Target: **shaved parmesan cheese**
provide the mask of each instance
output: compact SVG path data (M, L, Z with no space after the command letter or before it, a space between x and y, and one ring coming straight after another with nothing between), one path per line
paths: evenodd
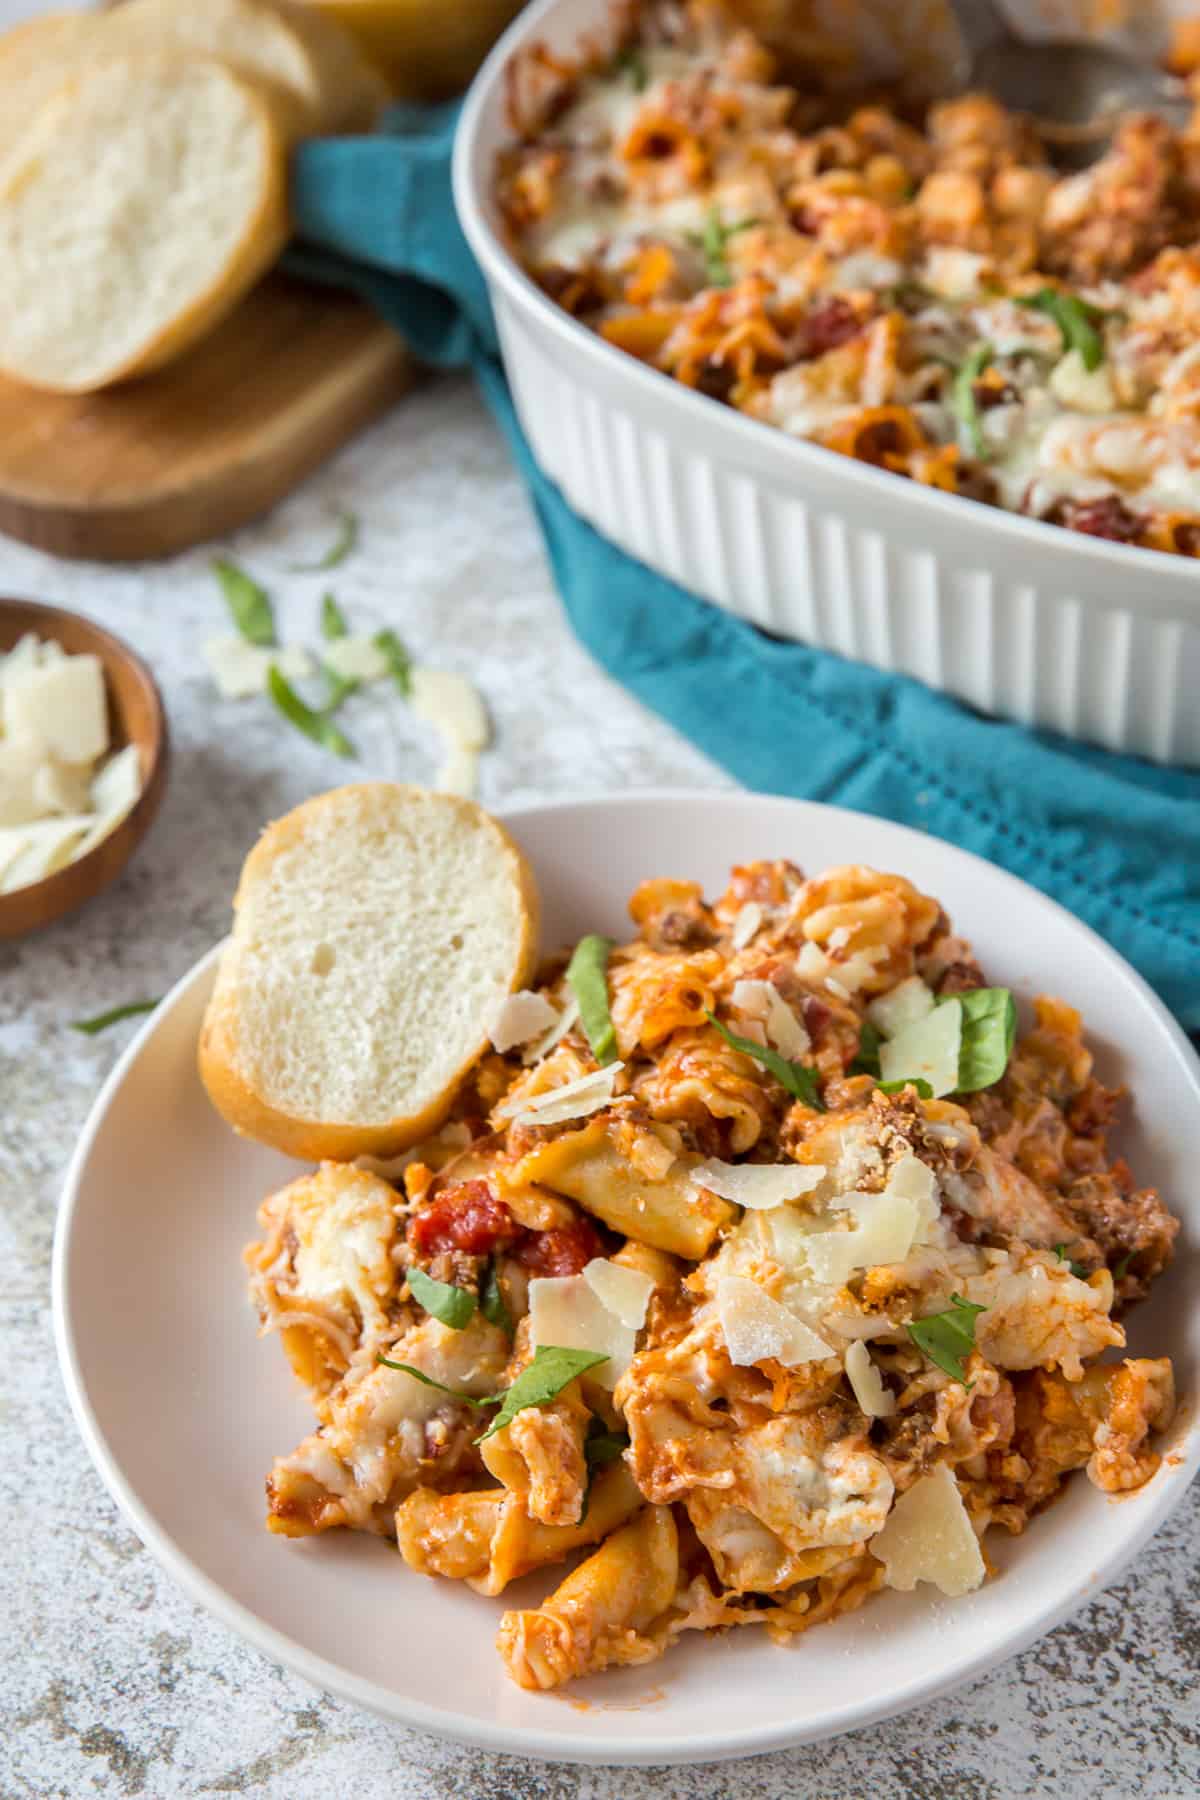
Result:
M589 1116L611 1103L617 1074L625 1068L623 1062L617 1061L573 1081L551 1089L529 1100L526 1109L513 1115L515 1124L546 1125Z
M38 807L38 816L82 814L91 805L91 770L89 765L70 765L48 759L40 764L33 778L33 795Z
M636 1329L625 1324L607 1307L582 1275L554 1278L536 1278L529 1283L529 1311L532 1342L535 1347L544 1345L587 1350L606 1356L608 1360L588 1372L590 1378L611 1389L630 1364L636 1345Z
M97 814L114 819L123 817L137 801L141 790L140 758L137 746L131 743L117 753L95 776L91 789L91 808Z
M264 647L255 645L236 635L208 639L203 646L202 654L221 697L225 699L239 699L266 692L270 667L274 664L289 682L304 681L315 673L313 660L302 646Z
M935 1098L952 1092L958 1087L962 1015L961 1004L954 999L935 1006L924 1016L906 1027L895 1037L882 1043L879 1052L881 1075L886 1082L921 1079L929 1083Z
M23 828L25 843L19 854L9 862L0 885L0 892L8 893L41 880L56 872L71 860L73 851L93 826L93 818L75 816L67 819L43 820Z
M982 1554L953 1473L946 1464L940 1464L929 1474L922 1477L897 1500L883 1528L870 1542L870 1552L885 1566L887 1586L910 1592L920 1580L930 1582L948 1596L956 1597L980 1587L986 1572Z
M914 975L901 982L889 992L873 1001L867 1008L867 1017L885 1038L894 1038L910 1025L925 1017L934 1007L933 993L919 976Z
M856 1217L854 1230L812 1234L803 1246L810 1270L817 1281L842 1287L855 1270L904 1262L918 1236L927 1232L938 1215L933 1175L912 1155L901 1159L881 1194L852 1194L846 1198Z
M452 743L463 749L479 751L487 747L491 737L490 726L481 696L472 683L458 673L418 666L411 671L410 704L415 712L434 726Z
M496 1051L503 1053L540 1035L559 1022L559 1013L543 996L530 990L523 990L505 997L488 1031L489 1038Z
M812 1330L753 1281L743 1276L724 1276L718 1282L716 1288L716 1307L730 1360L735 1366L751 1366L767 1359L775 1359L788 1368L833 1355L829 1346Z
M811 1040L806 1029L770 981L743 979L735 983L731 996L733 1006L764 1023L767 1040L784 1055L792 1059L799 1058L811 1048Z
M748 902L740 908L734 919L731 932L731 941L735 949L740 950L746 947L752 940L760 928L764 918L763 909L757 902Z
M341 679L368 683L384 679L391 673L388 659L372 637L349 635L328 641L322 647L321 656L324 663Z
M7 892L6 878L8 871L16 861L23 854L29 843L29 830L10 827L0 827L0 892Z
M577 1001L572 998L544 1037L540 1039L525 1052L523 1060L526 1064L530 1065L544 1059L578 1021L580 1015Z
M107 692L100 658L92 654L79 654L23 671L6 683L5 713L6 731L35 745L44 755L68 763L92 762L105 753L109 742Z
M885 946L866 946L841 961L831 958L816 942L805 942L796 961L797 972L805 979L823 985L840 998L848 998L872 978L876 963L884 959L888 953Z
M452 743L438 772L435 784L437 791L454 794L471 799L478 789L478 753L473 749Z
M896 1400L894 1394L884 1387L881 1375L872 1361L865 1342L856 1340L848 1346L845 1357L845 1370L856 1399L863 1413L870 1418L890 1417L896 1410Z
M654 1290L654 1281L648 1273L602 1258L593 1258L582 1271L583 1278L600 1301L623 1325L636 1331L644 1324L650 1297Z
M4 740L0 742L0 829L28 824L43 816L45 809L39 802L36 793L37 778L43 763L43 753L31 742Z
M730 1164L713 1158L694 1166L690 1173L692 1183L750 1210L772 1210L813 1191L820 1183L827 1171L819 1165L788 1164L784 1165Z

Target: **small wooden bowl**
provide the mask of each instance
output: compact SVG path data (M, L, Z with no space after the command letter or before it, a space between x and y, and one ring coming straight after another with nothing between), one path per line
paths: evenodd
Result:
M155 819L164 793L169 759L169 738L160 692L146 664L123 642L79 613L24 600L0 598L0 653L10 651L26 632L57 641L68 654L93 653L103 664L108 692L111 747L115 751L130 743L137 744L142 786L140 796L129 814L90 852L40 881L0 897L0 939L17 937L42 927L85 904L118 876Z

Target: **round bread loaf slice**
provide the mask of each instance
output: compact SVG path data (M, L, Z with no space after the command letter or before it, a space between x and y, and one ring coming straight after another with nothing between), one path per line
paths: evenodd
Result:
M286 143L268 96L219 62L180 55L105 59L69 76L0 165L0 370L35 386L65 393L95 390L164 363L217 323L277 258L287 238Z
M105 25L100 17L58 12L29 19L0 35L0 159L8 154L42 106L52 97L72 72L102 54L100 35Z
M360 51L353 38L322 15L283 0L203 0L203 5L180 0L126 0L101 22L109 50L171 49L218 57L249 78L274 86L288 100L294 138L370 129L389 97L386 83Z
M536 953L538 906L534 877L523 855L503 828L476 804L458 797L389 782L341 787L308 801L269 827L245 863L235 898L233 932L223 955L199 1042L199 1070L212 1101L237 1132L305 1160L349 1160L361 1154L390 1157L416 1142L444 1120L463 1078L487 1047L487 1032L505 998L528 982Z

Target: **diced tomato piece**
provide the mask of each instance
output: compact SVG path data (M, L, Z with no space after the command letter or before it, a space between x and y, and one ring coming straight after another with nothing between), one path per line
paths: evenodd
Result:
M486 1180L477 1178L448 1186L410 1220L407 1230L408 1243L419 1254L427 1257L450 1249L476 1255L492 1254L500 1243L511 1241L520 1231L506 1205L494 1196Z
M516 1250L517 1259L535 1276L560 1277L579 1273L591 1259L605 1254L603 1242L595 1226L587 1219L581 1217L567 1226L531 1233Z

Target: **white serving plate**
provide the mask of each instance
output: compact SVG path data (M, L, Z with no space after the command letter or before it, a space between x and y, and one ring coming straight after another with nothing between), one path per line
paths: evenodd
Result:
M250 1643L316 1684L391 1718L493 1750L593 1763L658 1763L728 1757L808 1741L880 1720L980 1674L1038 1637L1113 1578L1182 1496L1200 1457L1192 1400L1200 1351L1200 1311L1187 1303L1200 1221L1200 1087L1195 1059L1181 1032L1144 982L1089 930L1026 884L934 838L838 809L756 795L655 792L518 810L504 819L530 855L544 896L544 946L571 940L590 928L627 936L626 899L640 880L655 873L691 877L720 892L731 864L786 854L809 870L863 860L903 872L941 899L992 977L1026 997L1048 989L1085 1005L1103 1076L1132 1086L1138 1109L1121 1142L1141 1180L1157 1182L1186 1221L1177 1265L1134 1317L1134 1350L1174 1356L1184 1402L1157 1476L1133 1497L1108 1499L1080 1476L1022 1539L988 1538L1002 1575L968 1598L948 1603L931 1590L887 1595L782 1649L751 1630L687 1642L660 1663L594 1678L556 1695L530 1695L510 1684L492 1648L501 1605L408 1571L383 1540L341 1532L297 1544L265 1534L263 1480L272 1460L310 1429L311 1415L275 1341L258 1342L239 1257L261 1196L296 1173L295 1163L234 1137L208 1104L195 1069L196 1041L216 951L181 981L135 1039L97 1099L66 1178L55 1249L54 1306L61 1368L80 1429L103 1480L133 1528L184 1589ZM533 1605L556 1582L554 1572L521 1582L511 1603Z
M610 15L612 0L533 0L486 60L465 104L455 145L454 195L462 226L486 277L515 404L536 459L576 510L619 546L685 587L767 630L915 678L984 710L1166 763L1200 764L1200 562L1093 539L926 487L799 440L697 394L609 345L558 308L523 274L502 243L491 194L494 154L511 136L505 115L505 68L514 52L537 38L566 53Z

